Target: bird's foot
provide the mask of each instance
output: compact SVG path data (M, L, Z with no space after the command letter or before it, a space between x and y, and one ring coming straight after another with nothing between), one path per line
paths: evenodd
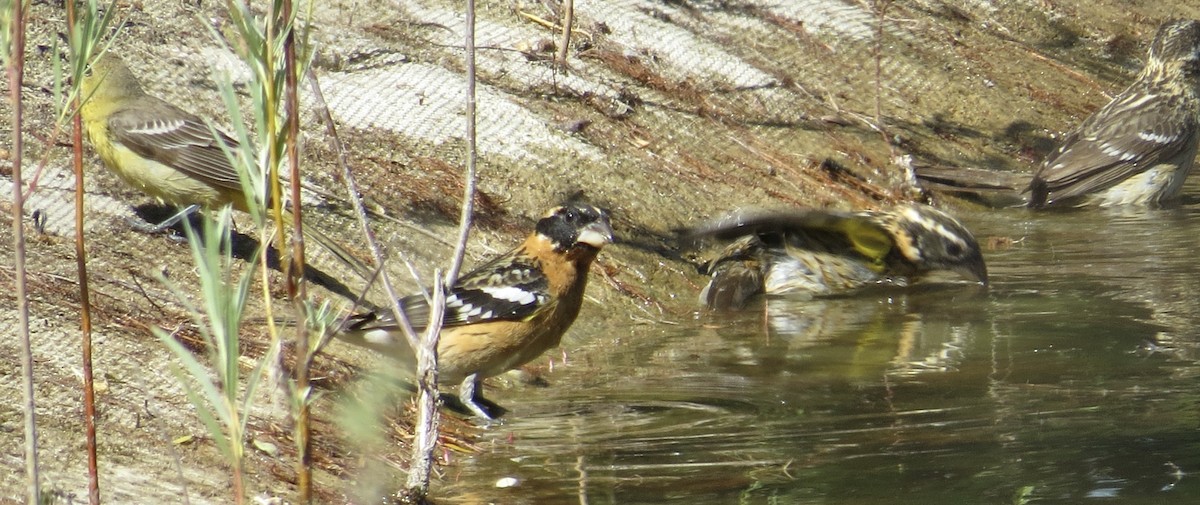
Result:
M157 234L167 234L173 240L180 242L186 242L185 238L175 233L167 233L175 229L173 228L185 219L191 218L200 208L198 205L190 205L156 224L154 224L146 220L132 217L127 219L129 224L132 229L138 232L152 235Z
M480 418L491 421L500 418L507 410L495 403L482 397L479 393L481 379L475 375L471 375L461 383L456 401L459 407Z

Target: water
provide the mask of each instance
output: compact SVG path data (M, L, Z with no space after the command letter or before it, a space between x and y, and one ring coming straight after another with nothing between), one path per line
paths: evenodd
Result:
M736 314L682 318L679 324L618 324L605 334L577 340L570 364L549 375L552 387L497 391L491 396L513 410L503 424L482 431L483 452L451 467L436 493L450 503L853 503L1200 503L1200 393L1196 389L1200 280L1195 254L1200 244L1200 207L1160 211L1037 214L1016 210L961 215L983 242L993 284L988 290L961 284L942 284L819 301L777 299ZM499 489L492 485L504 476L518 479L515 487Z

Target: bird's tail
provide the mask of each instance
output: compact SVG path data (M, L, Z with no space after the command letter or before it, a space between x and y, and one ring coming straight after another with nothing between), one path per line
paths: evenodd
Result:
M374 273L375 269L371 267L343 246L337 241L314 226L305 226L303 231L306 237L314 241L324 249L340 263L348 269L363 279L368 280L374 277Z
M995 207L1025 206L1028 198L1024 191L1028 184L1028 176L1020 173L963 167L939 166L916 166L914 170L916 177L924 188L935 191L951 193Z
M377 276L378 270L352 252L340 242L322 231L311 222L306 221L302 231L306 242L314 242L346 269L366 284L360 285L352 276L340 275L332 275L319 269L309 264L304 271L307 279L347 299L355 302L356 306L375 310L376 306L364 299L364 293L370 290ZM285 227L291 228L292 214L285 209L284 214Z

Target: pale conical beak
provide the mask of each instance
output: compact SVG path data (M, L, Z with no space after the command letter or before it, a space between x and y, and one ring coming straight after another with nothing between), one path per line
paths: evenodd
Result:
M577 242L589 245L596 248L600 248L605 245L613 242L613 231L607 219L600 219L586 226L580 230Z
M986 265L981 258L977 261L974 261L968 264L960 266L953 270L967 279L973 280L981 284L982 286L987 287L989 283Z

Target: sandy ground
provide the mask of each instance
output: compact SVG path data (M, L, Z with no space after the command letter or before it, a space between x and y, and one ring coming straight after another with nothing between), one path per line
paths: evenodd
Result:
M567 73L550 62L558 34L537 21L558 19L544 3L482 1L478 13L480 192L467 266L514 245L546 208L575 195L611 209L620 243L606 249L594 271L587 304L567 343L583 341L598 328L688 317L701 278L670 241L671 229L739 207L873 207L922 196L911 185L904 168L909 162L1027 172L1054 144L1054 138L1120 91L1140 67L1145 43L1165 17L1200 17L1200 7L1182 2L1134 3L1110 1L898 2L888 9L879 43L877 16L858 3L827 0L713 2L580 1ZM321 2L312 10L317 72L366 197L393 219L372 223L395 258L390 267L407 292L415 288L402 257L426 276L448 256L462 186L463 74L461 2ZM161 274L189 287L195 278L187 245L130 230L126 220L150 201L103 170L89 149L86 161L88 268L91 278L102 490L109 503L229 503L227 471L171 372L172 356L147 328L157 326L193 334L188 314L157 278ZM47 216L43 231L26 226L43 487L62 496L86 496L82 426L78 291L73 242L72 188L65 134L48 146L55 116L48 49L63 26L63 13L39 2L30 17L25 174L45 160L39 187L25 207ZM220 2L117 1L117 16L126 23L116 44L150 92L228 125L212 69L231 73L245 102L245 71L207 30L228 25ZM387 367L368 353L335 344L318 365L318 386L329 393L318 405L318 489L322 503L347 502L366 475L400 475L405 450L367 458L341 431L345 398L360 395L362 370ZM287 497L292 493L291 444L286 420L265 396L251 421L250 489L256 496ZM1 342L0 461L13 470L23 466L18 343L13 337ZM336 194L344 194L323 127L306 115L303 142L306 181ZM365 245L345 203L333 198L313 205L309 220L363 254ZM0 251L12 258L11 170L0 166ZM245 354L259 356L265 345L261 296L253 299ZM10 288L0 294L0 332L16 335L15 296ZM312 262L355 292L364 283L316 252ZM20 496L22 476L13 471L0 478L0 496ZM339 295L313 286L313 297L347 304ZM0 262L0 277L10 283L14 272L11 260ZM406 436L399 430L378 435L399 447ZM448 421L468 442L471 428Z

